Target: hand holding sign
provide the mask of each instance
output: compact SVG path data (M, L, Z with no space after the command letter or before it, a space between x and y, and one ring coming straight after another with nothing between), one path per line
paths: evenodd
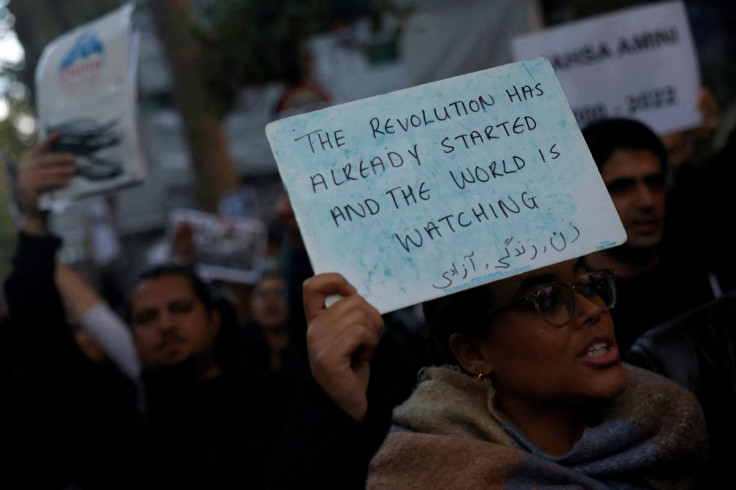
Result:
M266 130L315 272L339 272L383 313L429 299L620 244L625 238L621 224L548 61L537 58L272 122Z
M368 386L371 356L378 344L383 326L383 321L378 311L364 300L340 274L328 273L314 276L304 283L304 302L306 317L308 323L307 340L311 373L316 381L337 404L352 417L360 422L367 411L366 391ZM325 300L330 294L344 297L329 307L325 307Z

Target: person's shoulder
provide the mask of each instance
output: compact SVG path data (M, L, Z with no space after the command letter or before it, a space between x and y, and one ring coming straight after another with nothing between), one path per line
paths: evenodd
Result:
M643 358L650 360L655 360L664 367L676 364L690 364L699 363L699 356L722 358L732 351L736 337L736 292L732 292L717 299L710 301L688 311L646 332L639 337L628 353L626 360L632 364L643 365L637 360ZM668 371L654 369L659 372L668 376ZM724 355L713 356L717 352ZM649 367L647 363L643 367Z
M688 420L692 423L702 425L704 431L705 427L704 417L702 409L694 394L677 382L649 370L624 363L628 380L628 387L625 393L616 399L616 412L643 419L659 419L666 417Z

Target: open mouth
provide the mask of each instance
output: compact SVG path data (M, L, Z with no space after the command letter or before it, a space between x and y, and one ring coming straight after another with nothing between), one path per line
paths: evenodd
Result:
M609 348L607 343L603 342L599 342L590 346L587 351L586 355L592 357L599 357L604 355L608 352Z
M579 359L585 364L597 368L610 366L619 362L620 358L619 352L613 340L605 337L600 337L591 341L579 354Z

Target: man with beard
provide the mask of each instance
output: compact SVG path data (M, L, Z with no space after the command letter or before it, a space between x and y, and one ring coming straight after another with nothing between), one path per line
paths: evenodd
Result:
M659 137L645 125L635 120L615 118L594 122L583 129L583 134L627 234L627 241L619 246L594 253L586 257L586 265L591 269L606 268L616 271L618 297L613 313L619 348L624 355L640 334L719 295L719 287L711 281L715 276L701 266L702 260L684 248L667 240L665 230L667 194L665 165L667 160L667 153Z
M210 296L207 286L187 267L172 265L155 266L138 275L129 294L130 306L129 322L143 369L140 384L116 371L104 371L86 358L74 339L55 277L60 239L50 233L46 214L38 208L38 197L46 190L65 186L74 173L74 155L49 151L54 134L39 145L19 171L18 205L22 214L13 271L5 284L9 313L9 351L13 351L12 368L32 398L12 401L27 412L20 420L5 421L26 429L32 450L17 456L24 468L44 468L45 471L20 474L24 487L100 489L133 488L191 488L214 489L247 488L258 485L263 467L290 408L289 396L272 397L271 387L246 368L236 346L220 341L232 326L224 324L216 303Z
M287 394L271 392L272 385L262 373L256 373L232 345L226 350L217 345L223 329L236 327L222 324L220 314L205 284L188 268L176 265L157 265L138 275L130 294L130 323L139 355L143 364L143 385L145 389L148 421L145 432L144 465L148 466L146 473L153 475L149 480L152 488L248 488L258 484L261 471L288 415L292 400Z

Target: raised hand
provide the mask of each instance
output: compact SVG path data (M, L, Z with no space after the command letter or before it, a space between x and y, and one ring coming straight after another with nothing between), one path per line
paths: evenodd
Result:
M335 403L356 420L361 421L365 415L368 405L366 394L370 371L370 361L374 351L378 344L383 327L383 320L378 310L368 303L344 277L336 273L327 273L314 276L304 283L304 305L308 325L307 336L307 344L310 367L315 380ZM343 297L328 307L324 306L327 297L336 294Z
M18 168L19 207L25 218L24 230L33 233L46 233L46 225L44 214L39 208L39 199L42 193L57 188L67 186L75 170L75 155L71 153L52 152L48 149L59 134L52 134L34 149L29 158Z

